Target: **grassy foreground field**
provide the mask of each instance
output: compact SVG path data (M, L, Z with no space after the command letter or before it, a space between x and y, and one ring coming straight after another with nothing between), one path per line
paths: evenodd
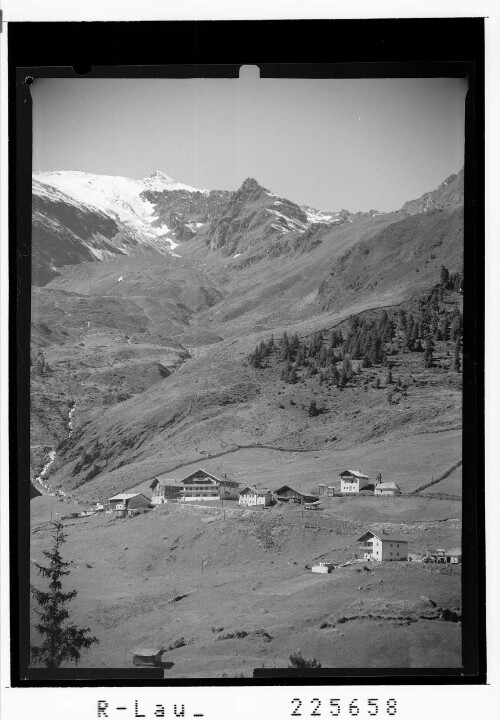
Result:
M316 656L324 667L459 667L461 663L461 624L439 620L438 607L461 612L461 566L434 566L415 562L351 565L324 576L312 574L306 566L318 558L340 564L354 557L357 550L356 538L367 528L396 530L408 536L410 553L460 544L461 503L420 499L335 498L323 512L302 512L296 507L276 507L262 512L228 507L224 521L221 509L167 505L143 515L119 521L105 514L65 521L68 537L63 556L72 563L68 584L79 592L72 604L72 621L88 628L101 640L82 659L82 665L90 667L131 667L131 651L138 646L161 645L174 648L164 654L166 677L192 677L251 676L255 667L286 667L290 653L300 648L306 657ZM72 504L41 496L31 501L32 517L31 561L42 560L42 550L50 546L50 512L65 514L73 510ZM35 573L33 580L37 585L41 582Z

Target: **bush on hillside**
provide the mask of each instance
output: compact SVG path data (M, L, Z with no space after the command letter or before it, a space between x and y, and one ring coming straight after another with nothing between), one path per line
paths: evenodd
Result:
M292 653L289 657L290 663L289 667L292 668L307 669L314 668L322 668L321 663L315 658L307 659L303 657L302 653L299 649L296 653Z

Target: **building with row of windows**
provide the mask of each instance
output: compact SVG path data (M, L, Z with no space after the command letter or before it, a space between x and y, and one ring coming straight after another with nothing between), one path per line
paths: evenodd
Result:
M340 488L341 494L356 494L362 492L372 492L376 495L381 496L393 496L401 494L401 490L396 482L382 482L381 475L378 476L374 484L370 482L370 478L366 475L358 470L354 470L346 469L339 474L341 479Z
M179 481L169 478L156 477L151 484L152 496L151 502L155 505L174 500L178 500L186 502L220 499L237 500L239 495L239 483L228 479L224 476L220 478L200 468Z
M360 543L359 549L363 554L363 559L367 561L387 561L408 560L408 540L404 537L395 533L389 533L384 530L379 532L369 530L356 540Z

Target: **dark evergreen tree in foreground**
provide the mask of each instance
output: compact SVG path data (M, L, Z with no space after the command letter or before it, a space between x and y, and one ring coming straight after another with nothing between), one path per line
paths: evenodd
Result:
M69 614L66 606L77 594L76 590L62 592L62 577L69 574L68 567L70 563L63 561L60 552L60 547L65 541L66 536L63 531L63 525L60 521L52 522L54 530L53 537L54 543L51 551L44 551L45 557L49 560L49 564L45 566L35 563L37 570L42 577L49 580L48 590L44 591L31 585L31 593L39 608L36 612L39 617L39 621L35 626L44 640L40 646L31 646L32 662L44 664L47 668L58 668L66 659L77 663L80 658L82 650L87 649L93 644L99 642L97 638L89 635L89 628L79 628L68 622Z

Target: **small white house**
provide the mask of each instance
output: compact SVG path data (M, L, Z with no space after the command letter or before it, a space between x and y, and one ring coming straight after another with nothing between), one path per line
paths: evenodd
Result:
M322 573L327 574L333 571L335 566L334 563L323 562L319 562L319 563L311 567L311 571L314 573Z
M250 486L245 488L240 492L238 502L239 505L250 506L263 506L265 507L271 505L272 501L272 495L270 491L265 489L259 490L252 486Z
M390 496L401 495L401 490L398 485L394 482L382 482L375 485L374 492L375 495L384 496Z
M357 470L346 469L346 470L339 474L341 479L341 493L358 493L369 485L369 477Z
M374 532L370 530L365 533L356 541L360 543L359 549L363 554L364 561L391 561L408 560L408 540L399 534L388 533L384 531Z

